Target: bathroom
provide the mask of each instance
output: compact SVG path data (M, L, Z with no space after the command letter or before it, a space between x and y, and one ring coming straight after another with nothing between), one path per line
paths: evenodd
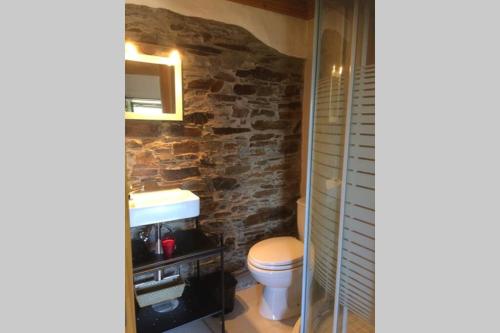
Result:
M127 326L131 332L331 332L374 333L374 191L374 106L375 84L374 53L374 1L301 0L291 1L206 1L132 0L125 3L125 136L127 190L129 194L128 275L127 311L136 321ZM219 294L214 309L202 306L191 309L187 298L208 300L198 289L215 289ZM214 277L215 284L201 288L194 286L200 280ZM159 284L174 278L162 295ZM156 83L141 82L149 75ZM214 246L207 245L206 235Z
M0 332L105 333L347 333L498 332L498 302L500 295L498 194L500 187L498 80L500 72L498 1L301 0L48 0L0 2L2 120L0 125L2 205Z

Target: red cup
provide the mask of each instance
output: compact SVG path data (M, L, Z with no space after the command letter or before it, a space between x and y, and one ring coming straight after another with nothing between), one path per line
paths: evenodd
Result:
M170 239L170 238L168 239L164 239L161 241L164 254L164 257L168 259L169 258L172 256L175 246L175 239Z

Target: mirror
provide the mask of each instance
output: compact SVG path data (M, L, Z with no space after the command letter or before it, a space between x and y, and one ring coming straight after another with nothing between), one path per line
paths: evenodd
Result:
M174 69L170 66L146 63L126 60L125 65L125 89L126 111L131 113L148 115L175 114L175 92Z
M134 44L126 44L125 71L125 119L132 119L155 120L173 120L178 121L182 120L182 79L180 57L177 51L172 51L168 57L164 57L139 53Z

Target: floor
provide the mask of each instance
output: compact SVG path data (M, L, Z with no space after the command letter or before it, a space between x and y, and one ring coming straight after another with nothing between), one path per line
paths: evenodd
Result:
M348 317L347 328L347 333L375 333L375 327L367 322L366 320L360 317L353 312L349 311ZM330 315L323 320L316 329L318 331L316 333L331 333L332 331L333 320L333 316Z
M241 289L236 292L234 311L226 316L226 333L291 333L293 327L298 317L296 317L282 321L274 321L263 318L259 313L258 307L258 303L262 289L262 285L258 284L245 289ZM220 321L216 318L208 318L187 324L166 332L171 333L220 333ZM375 333L374 327L352 312L349 312L347 329L347 333ZM316 333L331 332L331 317L322 322Z
M204 322L203 320L199 320L176 328L171 330L166 331L166 332L171 333L213 333L210 329Z
M235 297L235 306L233 312L227 315L225 323L227 333L291 333L294 325L298 317L296 317L282 321L274 321L263 318L259 313L258 307L258 303L262 290L262 286L258 284L249 288L238 290ZM175 329L168 331L168 333L216 333L220 332L220 321L216 318L206 318L208 319L198 321L184 325Z
M351 312L349 312L348 318L347 329L347 333L375 333L375 327L362 318Z

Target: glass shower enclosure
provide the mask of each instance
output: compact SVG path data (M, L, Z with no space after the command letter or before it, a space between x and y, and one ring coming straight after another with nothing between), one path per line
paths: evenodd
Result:
M374 0L317 0L316 5L310 129L306 202L305 260L303 286L303 304L301 316L301 333L315 333L334 332L365 333L374 332L375 293L375 103Z

